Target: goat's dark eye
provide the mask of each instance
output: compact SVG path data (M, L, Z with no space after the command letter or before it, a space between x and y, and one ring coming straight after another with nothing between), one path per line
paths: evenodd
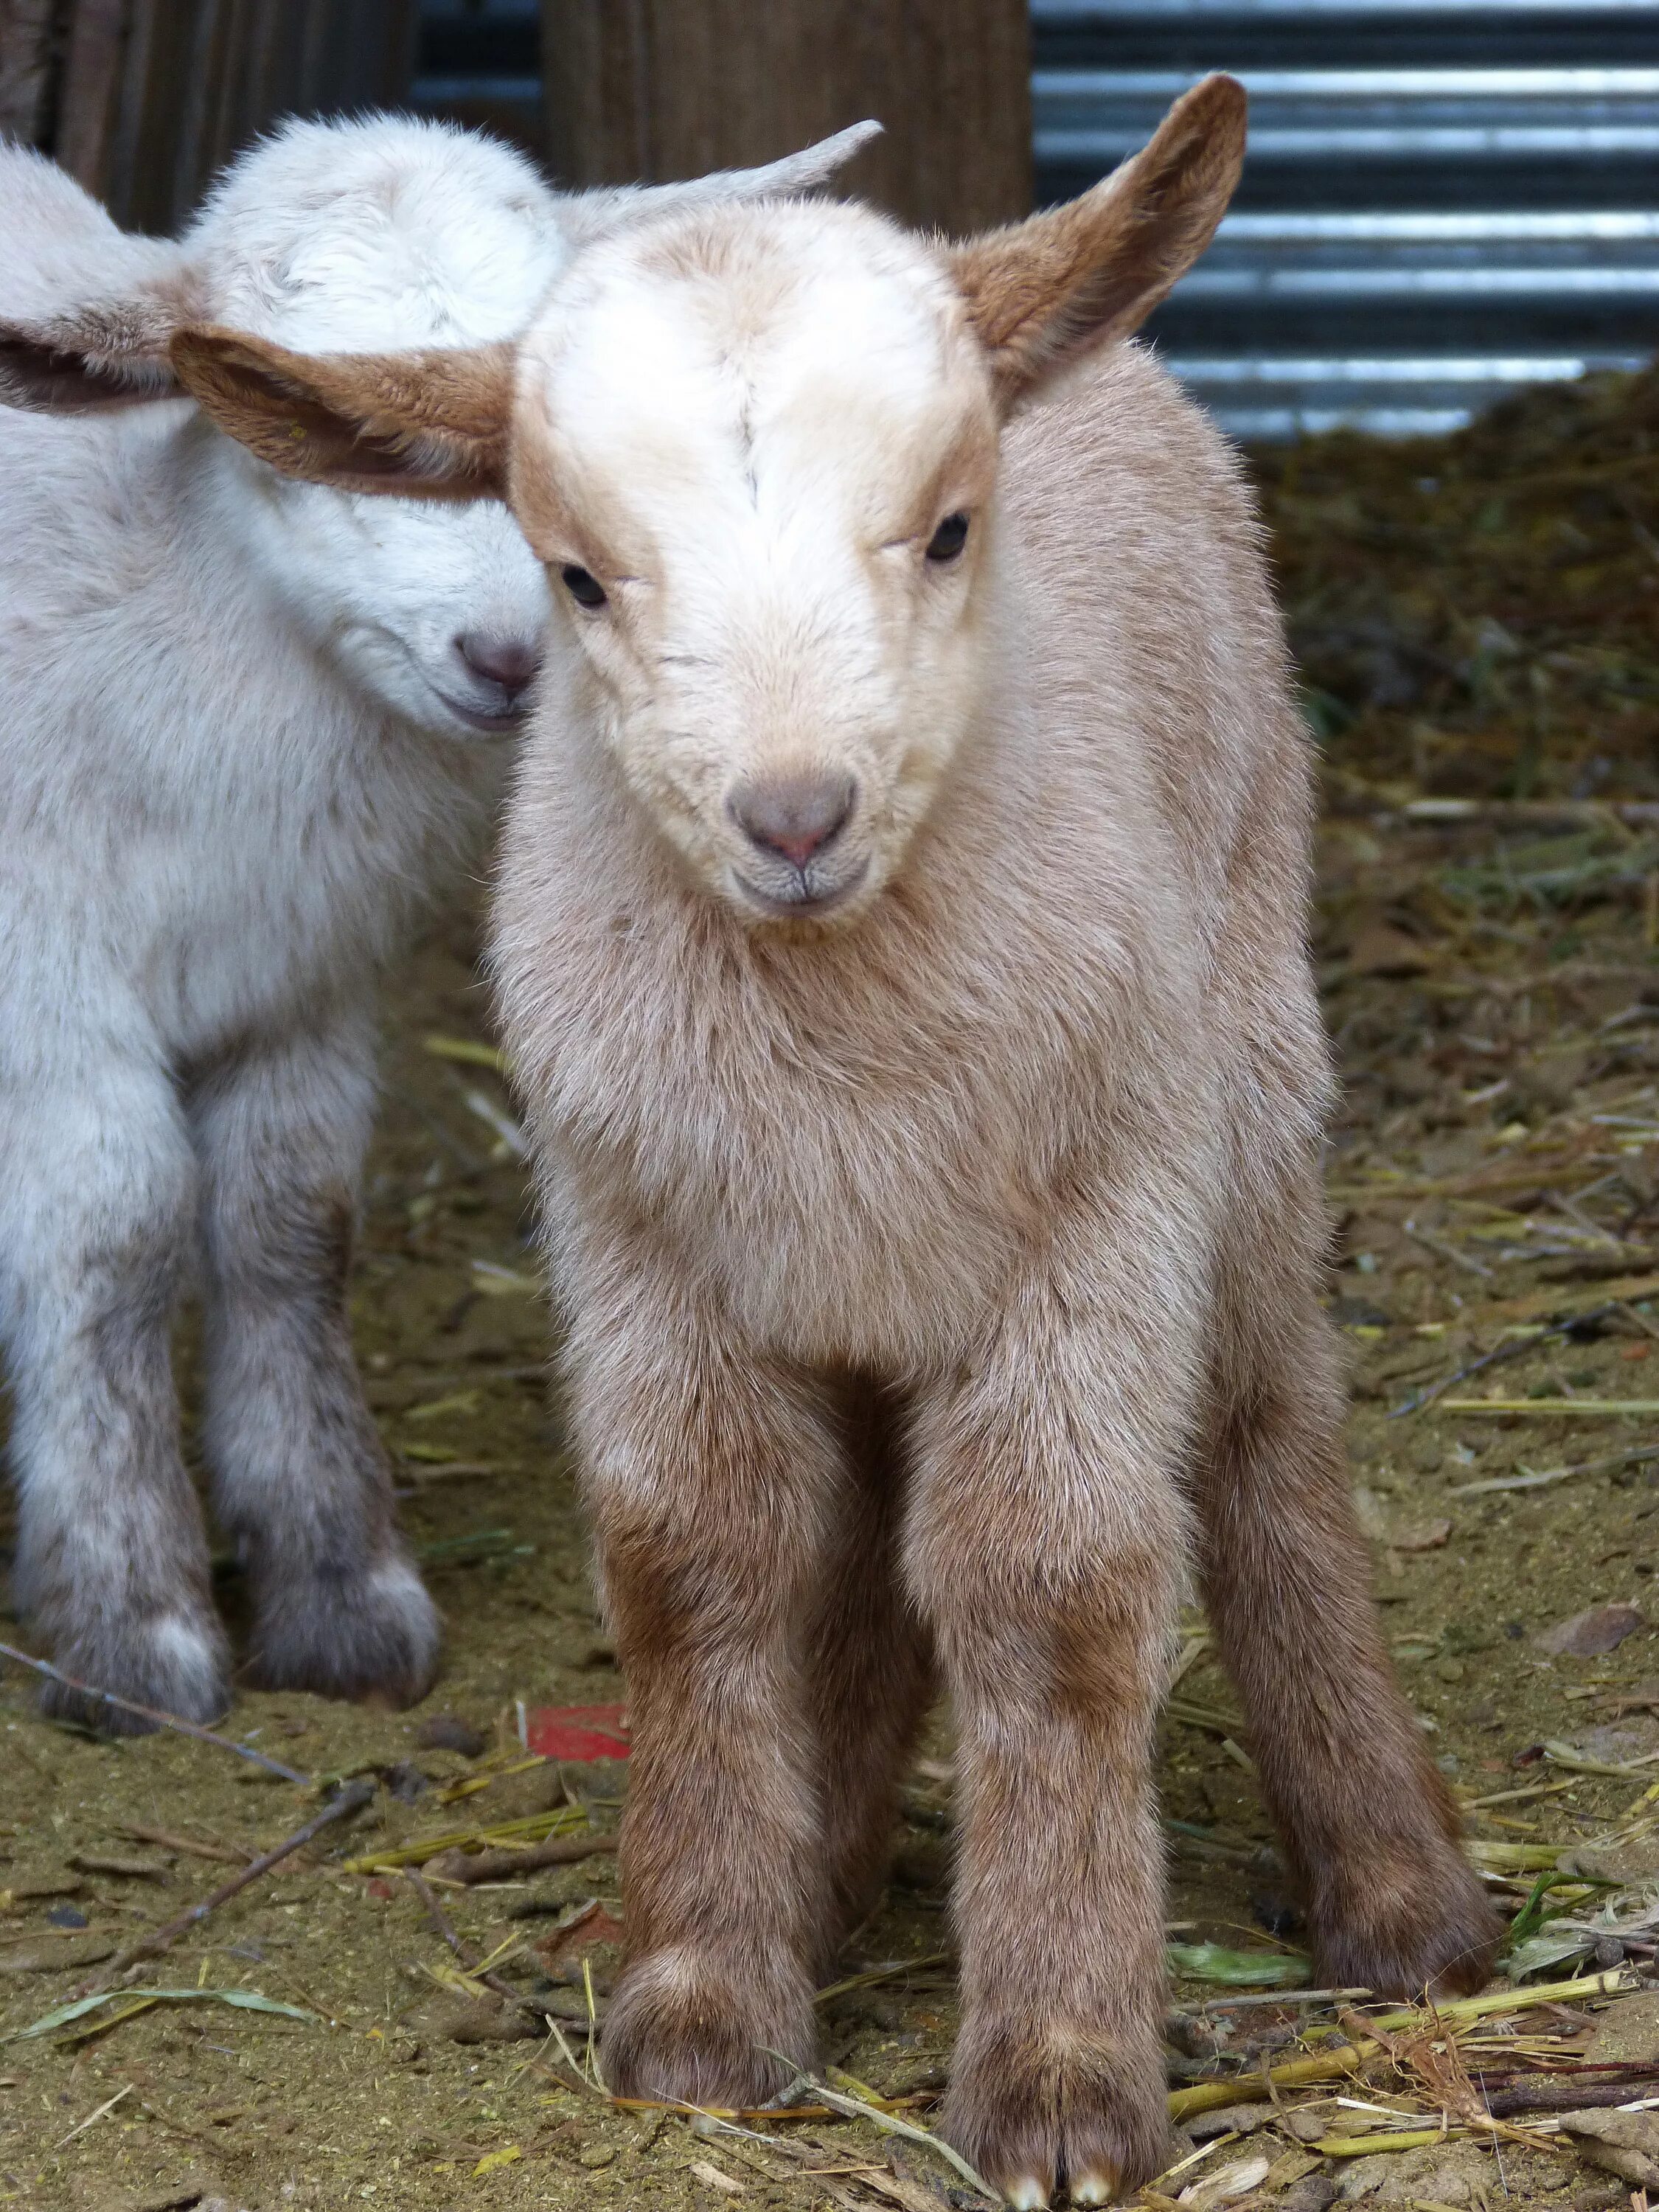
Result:
M963 550L969 528L969 520L967 514L957 511L947 516L939 524L926 549L926 556L931 562L945 563L954 561Z
M606 605L607 595L604 588L589 570L577 564L568 562L561 568L561 580L572 596L582 607L595 610Z

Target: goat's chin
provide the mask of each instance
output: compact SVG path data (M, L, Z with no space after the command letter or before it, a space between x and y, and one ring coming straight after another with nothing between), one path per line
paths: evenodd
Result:
M871 857L867 854L829 884L770 888L757 880L739 864L726 868L720 888L726 901L749 927L803 931L843 927L857 919L867 908L877 891Z
M456 678L447 683L412 659L404 680L385 683L380 688L392 708L429 735L441 738L489 741L519 738L526 727L527 708L521 696L510 701L493 687L474 686L472 696L464 696L464 684Z

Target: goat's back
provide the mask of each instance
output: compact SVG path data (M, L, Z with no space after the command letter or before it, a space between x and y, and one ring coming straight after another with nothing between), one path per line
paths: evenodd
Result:
M1266 570L1261 531L1240 464L1207 419L1139 347L1119 346L1083 367L1050 400L1015 420L1006 434L1000 496L1023 585L1033 646L1024 659L1028 728L1041 746L1063 729L1090 726L1102 747L1140 749L1204 941L1214 951L1265 877L1293 933L1299 932L1305 889L1310 751L1290 696L1286 652ZM1101 762L1071 795L1078 802L1110 789L1113 764Z

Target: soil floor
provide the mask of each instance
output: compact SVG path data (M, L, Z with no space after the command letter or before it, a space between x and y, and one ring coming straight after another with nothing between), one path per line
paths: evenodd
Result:
M1352 1355L1353 1474L1401 1678L1468 1814L1472 1850L1513 1908L1553 1875L1524 1927L1607 1910L1623 1933L1545 1930L1551 1978L1622 1960L1632 1983L1655 1955L1648 1759L1659 1744L1659 823L1653 616L1651 387L1604 385L1440 447L1388 450L1334 440L1261 465L1295 639L1328 751L1316 956L1346 1090L1331 1151L1332 1310ZM102 2006L33 2033L113 1957L310 1817L316 1794L176 1734L110 1743L44 1723L21 1668L0 1675L0 2202L94 2212L482 2207L932 2206L981 2202L929 2151L857 2122L757 2122L751 2132L611 2105L581 2074L586 2022L614 1965L615 1867L604 1854L470 1887L433 1869L428 1890L471 1964L495 1953L510 1987L545 2002L564 2039L514 2037L515 2011L476 1994L415 1882L353 1863L455 1828L617 1822L626 1764L522 1761L520 1715L626 1699L592 1595L569 1462L544 1381L547 1338L507 1091L489 1066L453 1052L489 1039L471 918L454 917L430 939L393 1000L354 1302L363 1372L399 1474L404 1521L448 1626L442 1680L422 1709L394 1716L297 1696L240 1695L225 1730L307 1776L374 1776L369 1808L219 1907ZM1162 1741L1159 1778L1170 1838L1172 1941L1187 1948L1171 1989L1170 2082L1252 2075L1213 2149L1194 2121L1148 2203L1273 2201L1318 2212L1334 2191L1398 2204L1611 2206L1630 2192L1556 2123L1494 2136L1410 2054L1355 2082L1260 2100L1260 2070L1333 2010L1238 1987L1241 1974L1296 1976L1297 1933L1231 1705L1194 1617ZM925 2125L956 2021L946 1906L950 1741L943 1716L908 1795L893 1887L845 1970L896 1969L822 2002L825 2064ZM1617 2051L1629 2098L1659 2087L1659 1999L1636 1993L1527 2014L1456 2062L1478 2077L1549 2057L1555 2077ZM1358 2155L1405 2112L1442 2141ZM193 1351L186 1323L179 1362L188 1419ZM240 1589L228 1561L219 1589L234 1630Z

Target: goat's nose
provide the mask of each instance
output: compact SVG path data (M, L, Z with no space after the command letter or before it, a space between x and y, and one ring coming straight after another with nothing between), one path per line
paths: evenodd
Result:
M842 830L852 812L857 794L856 781L848 774L830 770L809 770L747 781L736 787L729 801L732 816L756 845L780 855L802 869Z
M540 656L536 644L522 637L484 630L462 632L453 640L456 651L470 672L484 681L496 684L514 696L526 687L537 672Z

